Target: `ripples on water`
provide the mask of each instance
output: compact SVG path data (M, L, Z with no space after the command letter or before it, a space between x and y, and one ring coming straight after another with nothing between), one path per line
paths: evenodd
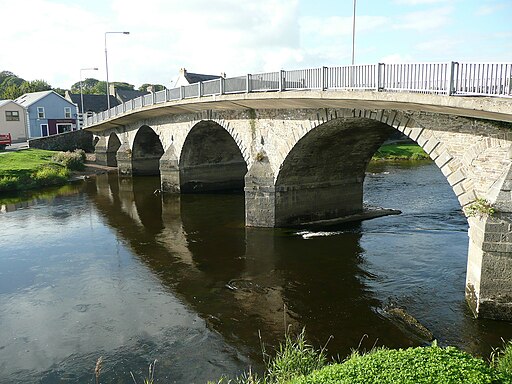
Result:
M0 260L0 383L75 383L94 382L93 371L98 356L104 356L103 382L131 382L130 370L141 380L152 360L157 359L157 382L205 382L227 374L235 375L250 365L261 370L259 330L265 343L274 343L282 337L286 325L298 329L306 325L308 336L318 346L334 335L328 350L333 354L343 356L363 340L362 348L371 348L374 344L401 347L419 344L382 316L378 309L390 303L403 307L432 331L438 340L483 355L512 335L511 324L472 319L463 299L467 248L467 223L446 180L433 164L416 166L378 165L369 170L365 184L365 203L402 210L402 214L316 231L244 228L244 196L156 196L152 193L160 182L152 177L121 181L113 174L66 187L22 203L4 205L1 214L3 239Z

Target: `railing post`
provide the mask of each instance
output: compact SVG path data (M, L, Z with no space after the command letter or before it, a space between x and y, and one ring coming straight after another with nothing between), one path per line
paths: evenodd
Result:
M250 93L251 91L250 83L251 79L251 74L247 74L246 79L246 93Z
M326 90L328 86L328 76L327 67L323 66L322 68L321 66L321 90Z
M180 86L180 99L184 99L184 86Z
M197 83L198 85L198 98L202 97L202 83L201 81Z
M225 85L225 81L224 77L221 76L220 78L219 89L220 95L223 95L224 93Z
M129 100L131 101L131 110L134 110L135 108L134 99Z
M279 73L279 91L284 91L285 89L285 78L286 74L284 70L280 70Z
M384 70L385 64L383 63L378 63L376 67L376 90L379 91L383 90L384 88Z
M151 92L152 96L152 105L155 105L156 103L156 92Z
M446 93L447 95L451 95L455 93L455 87L454 83L455 79L454 77L455 71L455 66L459 64L456 62L451 61L448 65L449 65L448 70L448 76L447 81L448 83L446 87Z

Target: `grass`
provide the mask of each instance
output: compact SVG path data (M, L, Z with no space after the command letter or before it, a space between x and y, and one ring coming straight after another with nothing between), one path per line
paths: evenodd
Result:
M260 378L250 371L234 379L222 378L216 384L387 384L420 384L424 383L435 384L485 384L512 384L512 342L506 343L502 349L497 349L493 355L490 363L475 357L454 347L439 347L435 341L431 346L402 349L377 348L363 354L355 351L341 363L328 363L323 349L315 349L305 341L304 330L294 339L286 334L285 340L276 351L275 358L264 358L266 366L265 373Z
M429 159L428 154L419 146L415 144L388 144L380 147L371 159L375 161L390 160L392 161L397 160L424 160Z
M84 156L81 151L76 151L72 153L63 153L59 152L35 149L28 149L19 151L1 154L0 157L0 192L8 192L32 189L50 186L61 185L67 182L70 176L70 171L83 167Z

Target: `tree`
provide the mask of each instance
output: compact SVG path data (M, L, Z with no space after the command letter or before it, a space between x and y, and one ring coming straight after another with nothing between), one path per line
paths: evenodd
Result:
M158 84L153 84L145 83L138 88L138 90L142 92L146 92L148 87L152 86L154 91L156 92L159 91L166 89L166 87L162 85Z
M24 81L22 78L20 78L13 73L9 71L2 71L0 74L0 99L13 99L12 95L19 94L20 91L19 88ZM7 95L5 93L9 87L9 91Z
M24 93L21 89L20 87L15 84L9 84L4 90L2 94L0 94L0 99L4 99L13 100L19 97Z
M95 88L99 81L99 80L92 78L87 78L84 80L82 80L82 90L83 94L95 94ZM71 87L71 92L76 94L80 93L80 82L75 82ZM106 91L103 91L104 95Z
M25 93L39 92L43 91L47 91L52 89L51 85L46 82L47 81L41 80L34 80L32 81L24 81L21 86L21 90Z

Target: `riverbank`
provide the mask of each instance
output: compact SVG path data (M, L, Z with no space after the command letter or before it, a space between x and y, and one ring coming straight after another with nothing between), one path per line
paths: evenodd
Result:
M488 362L453 347L440 347L435 340L430 346L401 349L373 348L367 352L354 351L341 362L328 363L325 351L326 347L316 349L306 341L304 330L294 338L287 334L283 343L276 349L274 357L269 357L263 345L263 354L265 362L265 371L261 377L250 370L233 380L226 378L219 379L215 384L224 384L234 382L241 384L279 384L283 383L294 384L416 384L427 383L432 384L451 383L456 384L512 383L512 343L508 342L500 349L496 349Z
M391 144L386 144L380 147L372 157L372 161L409 161L428 160L429 156L419 145L410 143L395 143Z
M89 176L107 172L116 168L100 166L94 163L95 158L94 154L87 154L80 150L73 152L62 152L37 149L24 149L19 151L7 152L2 152L0 159L0 193L4 193L28 190L61 185L71 181L87 178Z

